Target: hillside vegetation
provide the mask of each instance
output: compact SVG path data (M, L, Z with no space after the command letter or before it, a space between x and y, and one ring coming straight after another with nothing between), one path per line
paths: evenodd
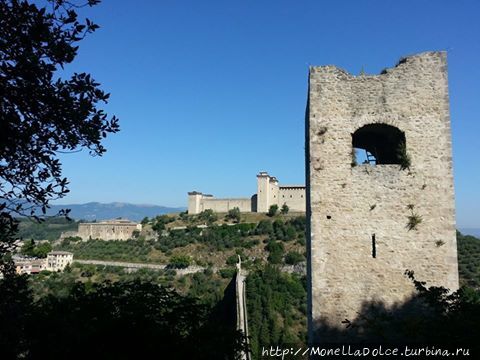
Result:
M126 241L112 241L92 240L84 242L77 238L66 238L55 249L73 251L76 259L92 259L158 263L175 265L165 270L152 270L142 269L132 272L118 267L74 264L62 273L44 272L38 276L29 278L36 300L49 296L68 298L75 289L78 283L82 283L87 292L97 284L138 281L162 285L167 288L174 288L180 295L196 298L202 304L212 309L222 300L224 293L234 274L237 257L241 255L243 266L250 271L247 280L247 302L251 343L254 358L260 358L258 355L263 345L276 344L287 347L299 347L306 343L306 277L302 274L281 272L282 265L305 262L305 217L292 214L269 217L263 214L240 214L240 218L232 219L226 214L208 212L190 217L183 213L176 215L165 215L143 220L144 230L133 239ZM478 289L480 285L480 240L472 236L457 234L459 270L461 283ZM195 274L179 275L174 269L196 264L202 266L204 270Z
M457 231L457 240L458 258L460 281L461 285L467 285L480 290L480 239L469 235L464 235Z
M267 262L271 264L294 264L305 261L305 217L279 216L270 218L264 216L258 223L235 223L226 221L220 222L211 218L217 214L207 214L207 219L202 221L201 216L177 218L176 216L159 216L155 219L143 221L145 228L137 238L125 241L109 241L95 240L83 241L79 238L66 238L54 249L74 252L75 259L89 259L167 264L171 263L172 259L180 256L187 257L192 265L207 266L219 268L228 267L233 267L237 261L238 255L242 258L244 267L248 268L255 264ZM156 236L147 240L148 234L153 231ZM208 227L198 227L203 222L209 223Z
M31 219L25 218L20 219L18 236L25 240L33 239L34 240L46 240L53 241L59 239L62 232L73 231L77 231L78 227L78 222L61 217L47 217L42 222L38 222Z

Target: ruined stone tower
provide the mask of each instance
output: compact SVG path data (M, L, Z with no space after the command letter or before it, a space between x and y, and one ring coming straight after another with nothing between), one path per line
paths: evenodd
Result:
M430 285L439 285L454 289L458 288L458 277L448 91L445 52L428 52L402 59L394 68L388 69L376 76L363 75L354 76L334 66L311 67L309 75L309 91L306 117L307 215L311 237L308 242L309 254L309 325L310 341L320 341L314 335L321 322L340 327L343 319L354 320L363 302L372 300L381 301L388 305L406 300L413 292L413 284L403 275L406 269L413 270L416 277Z

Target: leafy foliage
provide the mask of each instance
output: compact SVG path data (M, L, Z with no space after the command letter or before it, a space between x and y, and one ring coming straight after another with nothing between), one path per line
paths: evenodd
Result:
M276 267L267 266L250 273L247 278L247 300L250 341L254 358L260 358L259 354L263 346L267 347L273 344L290 348L292 346L305 346L306 340L306 282L305 278L280 272Z
M48 253L52 251L52 247L50 243L46 242L41 243L37 245L35 244L34 240L29 240L25 241L21 249L21 253L26 256L42 258L46 258Z
M75 258L80 259L114 260L121 261L148 261L147 255L150 253L153 242L141 241L134 240L118 241L89 240L85 242L73 242L69 239L66 239L55 249L73 252Z
M480 289L480 239L469 235L464 235L457 231L457 239L458 257L459 273L461 282L463 285L467 285L476 289Z
M72 2L61 0L46 1L44 7L39 7L38 2L6 0L0 2L0 88L2 92L0 99L0 230L2 236L0 250L1 254L11 250L18 225L11 214L36 215L37 207L45 214L50 200L63 197L68 191L68 180L62 176L59 152L79 151L84 148L89 150L90 154L101 156L106 150L102 144L102 139L120 129L116 117L111 118L98 106L108 101L109 95L99 88L99 84L88 73L74 73L70 79L63 79L55 72L74 60L78 50L78 43L87 35L95 31L99 27L88 19L83 22L78 19L76 9L79 5ZM85 5L97 5L98 0L89 0Z
M152 229L161 235L161 232L166 229L165 225L174 221L176 219L172 217L167 215L159 215L161 216L156 216L152 221ZM141 220L143 225L143 221L148 221L148 217L147 220Z
M48 359L57 358L87 358L91 359L110 358L124 359L157 357L159 352L167 354L175 354L175 358L204 359L233 359L235 352L242 345L242 339L235 329L229 328L216 321L211 323L209 307L198 302L195 298L182 296L170 289L148 282L135 281L110 283L106 282L92 284L75 282L64 298L48 295L34 302L26 283L26 277L15 277L0 280L0 290L3 295L0 300L0 355L4 358Z
M291 251L287 253L285 257L285 263L291 265L295 265L301 262L305 261L305 257L301 254L297 252L293 251Z
M63 217L52 217L42 220L44 221L39 222L26 218L19 219L19 227L18 236L23 239L46 240L54 241L58 239L62 232L75 231L78 229L78 223L72 220L69 220Z
M268 258L268 262L271 264L279 264L282 262L284 251L284 245L280 242L272 240L270 240L267 244L266 249L269 253Z
M214 211L210 209L207 209L198 214L197 217L199 220L203 221L207 224L210 225L214 223L218 218Z
M236 271L236 269L234 268L223 268L225 269L220 269L219 272L222 278L226 278L230 279L231 278L235 275Z
M241 218L240 215L240 209L237 207L234 208L229 210L226 216L226 217L228 220L232 220L237 223L239 223Z
M267 213L268 216L272 217L276 215L278 211L278 205L274 204L276 205L271 205Z
M192 260L189 256L185 255L177 255L171 257L168 267L178 269L182 269L186 268L191 265L192 261Z
M54 249L73 252L76 259L91 259L121 261L166 263L166 258L171 256L174 250L189 246L196 251L188 254L196 258L195 253L200 251L204 253L217 252L233 252L243 255L243 250L250 249L253 253L261 241L283 241L288 242L296 239L301 246L305 245L304 241L305 231L305 217L296 217L286 221L279 219L273 222L269 220L263 220L256 224L243 223L230 225L213 225L207 228L199 228L192 226L185 229L171 230L162 230L162 235L156 240L149 240L133 239L125 241L110 241L96 240L80 241L74 238L66 238ZM277 252L273 259L278 263L282 262L283 252ZM230 253L222 262L226 260ZM192 248L194 244L198 245Z

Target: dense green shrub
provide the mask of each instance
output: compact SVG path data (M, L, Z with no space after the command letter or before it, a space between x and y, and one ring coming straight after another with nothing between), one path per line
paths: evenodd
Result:
M228 265L235 265L238 261L238 255L232 255L227 258L226 263Z
M459 272L461 283L472 287L478 289L480 288L480 239L469 235L464 235L457 231L457 244L458 252Z
M197 217L199 220L204 222L210 225L211 224L212 224L219 219L212 209L208 209L201 212L201 213L197 215Z
M186 268L191 265L192 260L189 256L183 255L175 255L170 258L170 261L168 265L169 268L182 269Z
M237 223L239 223L241 218L240 213L240 209L237 207L234 208L229 210L226 216L227 221L228 220L232 220Z
M48 242L44 242L37 244L36 243L33 239L29 240L25 240L21 248L21 253L26 256L42 258L46 258L48 253L52 251L52 247L50 243Z
M273 231L274 231L272 222L269 220L261 220L258 224L255 230L255 233L258 235L268 235L273 233Z
M236 271L236 269L234 268L224 268L219 270L219 274L220 274L222 278L231 278L235 275Z
M285 263L290 265L294 265L299 263L305 261L305 257L301 254L297 252L293 251L291 251L287 253L285 257Z
M278 205L274 204L276 205L271 205L267 213L268 216L272 217L276 215L278 211Z
M267 244L265 248L268 252L269 250L269 255L267 259L268 260L270 264L280 264L282 261L283 256L284 252L284 245L281 243L276 241L270 240Z

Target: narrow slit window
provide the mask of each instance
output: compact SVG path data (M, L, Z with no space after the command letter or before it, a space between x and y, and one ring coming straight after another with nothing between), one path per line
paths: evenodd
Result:
M372 236L372 258L376 258L376 237L374 233Z

